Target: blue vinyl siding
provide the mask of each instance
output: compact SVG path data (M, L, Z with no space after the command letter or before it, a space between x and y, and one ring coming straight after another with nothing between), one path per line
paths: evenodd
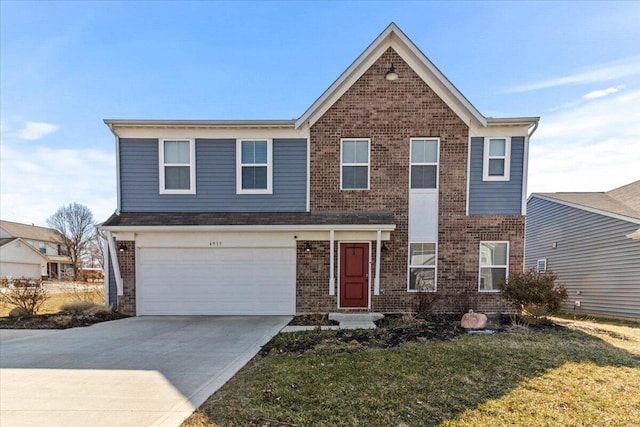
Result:
M273 194L236 194L236 139L196 139L196 195L175 195L159 194L158 139L120 139L120 157L121 211L126 212L230 212L253 211L306 211L306 185L307 145L305 139L273 139Z
M108 303L114 307L118 306L117 305L117 286L116 281L115 272L110 254L109 252L107 255L108 280L109 278L108 287Z
M640 228L638 224L587 211L540 198L534 194L527 203L526 235L525 242L525 265L527 269L534 268L538 259L547 259L547 269L558 275L558 282L568 289L568 297L563 308L573 313L585 313L640 318L640 241L625 237ZM575 302L580 300L580 307L576 307ZM552 243L556 243L556 249L552 248Z
M471 142L469 188L469 215L521 215L522 209L522 197L524 150L524 137L511 137L510 181L483 181L483 161L484 137L472 137Z

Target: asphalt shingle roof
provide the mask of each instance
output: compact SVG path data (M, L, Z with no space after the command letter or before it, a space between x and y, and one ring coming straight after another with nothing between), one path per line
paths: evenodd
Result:
M113 215L102 225L106 227L113 226L165 226L169 225L178 226L219 225L314 225L377 225L381 224L390 225L396 224L392 212L382 211L384 212L256 212L222 213L209 212L203 213L123 213Z
M640 219L640 180L606 192L589 192L535 193L542 196L583 206L636 219Z

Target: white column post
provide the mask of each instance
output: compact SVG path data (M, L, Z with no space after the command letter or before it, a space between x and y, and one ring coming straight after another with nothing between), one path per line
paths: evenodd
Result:
M335 289L334 254L334 230L330 230L329 234L330 246L330 267L329 290L329 295L335 295Z
M380 295L380 268L381 246L381 230L376 230L376 259L375 268L374 291L374 295Z

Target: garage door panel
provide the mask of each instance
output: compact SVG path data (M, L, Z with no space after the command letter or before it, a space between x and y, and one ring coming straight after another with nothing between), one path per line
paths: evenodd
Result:
M195 249L141 248L138 253L139 259L138 293L140 314L293 314L295 310L295 248L231 248Z

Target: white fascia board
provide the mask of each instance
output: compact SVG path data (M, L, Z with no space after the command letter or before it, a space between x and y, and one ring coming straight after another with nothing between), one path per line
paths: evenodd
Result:
M492 124L486 127L484 127L473 124L469 127L469 137L478 137L521 136L527 137L530 136L530 128L535 124L531 122L526 123L500 124Z
M180 138L203 139L231 139L244 138L248 139L267 138L275 139L282 138L292 138L296 139L309 138L309 130L307 126L296 130L292 127L283 128L261 127L171 127L119 127L114 130L119 138L140 138L163 139Z
M128 127L161 128L173 127L182 128L293 128L295 124L296 120L204 120L155 120L133 119L105 119L102 121L112 129Z
M401 57L448 105L467 124L475 122L483 127L487 125L486 119L457 89L399 28L392 22L341 75L309 108L296 122L296 129L306 124L313 125L369 68L389 47L393 48Z
M550 197L545 196L535 193L534 193L528 198L527 202L533 198L537 198L548 201L571 207L585 211L598 214L620 220L636 224L640 224L640 219L638 219L618 214L599 209L557 199Z
M189 226L105 226L101 228L106 231L117 232L169 231L174 232L188 232L193 231L197 232L218 231L252 232L255 231L328 231L332 230L339 231L395 231L396 224L357 224L355 225L342 224L338 225L217 225Z

